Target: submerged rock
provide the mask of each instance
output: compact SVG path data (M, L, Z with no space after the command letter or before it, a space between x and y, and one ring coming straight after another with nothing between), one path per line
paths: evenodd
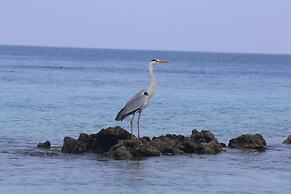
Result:
M92 152L112 157L119 160L130 159L158 156L162 154L184 154L188 153L207 154L214 154L219 153L222 149L221 145L210 131L203 130L200 132L194 129L192 132L191 136L173 135L169 134L162 136L152 138L146 137L139 139L132 135L124 129L118 126L116 127L111 127L103 129L96 134L87 135L82 132L77 140L69 137L65 137L62 151L66 153L75 153Z
M291 135L289 135L286 140L283 141L284 144L291 144Z
M250 134L246 134L230 140L228 145L230 148L245 149L253 149L259 151L264 151L266 148L266 144L267 146L265 139L261 136L263 135L257 134L252 135Z
M39 148L50 149L51 145L50 141L46 140L48 141L46 141L42 143L41 142L37 144L38 149Z

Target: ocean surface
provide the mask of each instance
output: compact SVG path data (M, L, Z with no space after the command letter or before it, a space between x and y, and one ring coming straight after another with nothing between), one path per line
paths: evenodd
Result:
M94 49L58 48L12 46L0 46L0 194L23 194L124 193L178 193L263 194L291 193L291 146L281 143L291 132L291 55L232 54L193 52L153 51ZM50 140L54 146L61 146L64 136L78 137L80 132L95 133L104 128L118 125L129 129L129 120L121 123L114 120L117 113L132 95L142 89L146 89L150 82L147 63L153 58L169 59L169 64L156 67L158 82L157 91L149 106L143 112L141 118L141 136L156 136L169 133L189 135L192 129L209 129L214 133L220 142L228 143L229 139L247 133L261 133L269 144L266 152L258 153L227 149L218 155L163 156L134 161L116 161L91 154L72 155L51 153L36 148L36 143Z

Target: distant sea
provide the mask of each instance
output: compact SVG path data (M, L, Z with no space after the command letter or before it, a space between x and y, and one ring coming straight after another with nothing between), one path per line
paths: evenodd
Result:
M280 144L291 132L291 55L247 54L159 51L62 48L15 46L0 46L0 194L24 194L121 193L178 193L263 194L267 193L274 194L291 193L291 146ZM56 146L61 146L64 136L78 137L79 132L96 133L102 128L118 125L128 129L129 121L119 123L113 120L117 113L132 95L142 89L147 88L150 82L147 65L152 58L162 58L170 61L169 65L157 66L158 89L151 103L141 115L141 135L150 137L170 133L189 135L194 128L211 130L221 142L228 143L229 139L247 133L259 133L264 136L269 146L266 152L258 153L228 150L217 155L164 156L135 161L115 161L90 154L72 155L47 153L35 148L37 143L48 139Z

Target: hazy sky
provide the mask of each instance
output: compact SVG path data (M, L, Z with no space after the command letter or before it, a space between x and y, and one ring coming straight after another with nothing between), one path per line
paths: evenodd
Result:
M0 0L0 44L27 45L60 46L108 48L148 49L169 50L210 51L227 52L268 53L284 53L291 54L291 0L161 0L58 0Z

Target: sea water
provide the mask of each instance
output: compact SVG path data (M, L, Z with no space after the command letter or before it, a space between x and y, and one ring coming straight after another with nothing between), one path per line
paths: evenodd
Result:
M273 193L289 193L291 189L291 146L280 144L291 132L291 55L242 54L193 52L123 50L62 48L15 46L0 46L0 194L77 193L229 193ZM268 143L268 149L262 153L248 152L228 149L217 155L162 156L135 161L116 161L91 154L70 155L50 153L36 148L37 143L49 139L54 146L61 146L64 136L78 137L79 133L95 133L103 128L119 125L128 129L129 121L117 122L113 119L129 98L142 89L146 89L150 83L147 63L153 58L169 59L170 64L156 66L158 81L157 91L150 104L141 114L141 135L151 137L169 133L190 135L193 128L212 130L220 142L228 143L229 139L247 133L261 133Z

